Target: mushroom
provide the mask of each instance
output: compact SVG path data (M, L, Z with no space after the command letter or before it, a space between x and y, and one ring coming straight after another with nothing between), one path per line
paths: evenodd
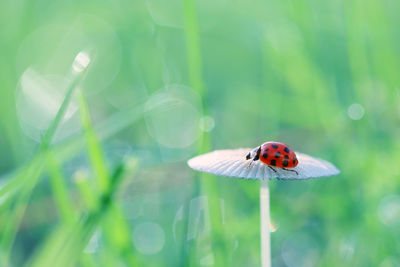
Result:
M255 158L249 166L249 152L255 151L259 148L253 149L218 150L195 157L186 162L192 169L220 176L234 177L247 179L260 180L261 184L260 189L260 204L261 248L261 266L266 267L271 266L270 243L270 233L269 229L270 225L269 198L269 180L275 178L285 180L300 180L337 175L341 172L332 164L324 160L312 157L308 155L296 152L298 163L296 167L288 169L276 167L272 167Z

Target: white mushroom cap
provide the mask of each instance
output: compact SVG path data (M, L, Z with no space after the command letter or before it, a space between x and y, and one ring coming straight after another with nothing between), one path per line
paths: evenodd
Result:
M278 167L272 167L277 171L275 172L260 160L253 162L250 168L246 169L251 160L246 160L246 154L253 149L237 149L235 150L218 150L192 158L187 163L192 169L216 175L252 179L270 179L274 178L283 179L297 179L301 180L304 179L331 176L339 174L339 170L329 162L300 153L296 152L297 157L299 164L294 168L290 168L290 170L294 170L298 172L298 175L294 172L285 170Z

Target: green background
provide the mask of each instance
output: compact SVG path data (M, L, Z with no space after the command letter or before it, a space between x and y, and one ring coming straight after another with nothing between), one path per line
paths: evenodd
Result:
M272 266L400 266L400 260L400 127L400 61L400 21L398 17L400 2L391 0L307 1L150 0L144 1L20 1L2 0L0 7L0 266L70 266L256 266L260 265L259 242L259 182L202 175L189 169L185 161L195 155L215 149L253 147L270 140L284 142L294 149L333 162L341 171L340 176L304 181L271 181ZM91 62L83 72L86 57Z

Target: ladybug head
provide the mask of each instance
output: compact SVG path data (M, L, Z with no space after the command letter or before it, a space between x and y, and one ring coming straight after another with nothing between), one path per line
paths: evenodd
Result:
M246 154L246 160L249 160L251 157L251 152L248 152L247 156Z
M255 161L259 159L259 157L261 150L261 146L259 147L257 147L251 151L247 153L246 158L246 160L253 159L253 161Z

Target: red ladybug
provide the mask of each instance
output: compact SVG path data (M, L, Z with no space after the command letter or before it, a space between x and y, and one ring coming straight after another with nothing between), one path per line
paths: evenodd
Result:
M292 168L297 166L298 162L296 155L293 150L286 145L282 143L278 142L266 142L260 146L255 148L246 155L246 160L253 159L250 163L247 168L249 168L254 161L260 160L264 163L275 172L277 171L272 167L277 167L281 168L285 170L294 172L298 175L297 171L293 170L285 169L288 168Z

